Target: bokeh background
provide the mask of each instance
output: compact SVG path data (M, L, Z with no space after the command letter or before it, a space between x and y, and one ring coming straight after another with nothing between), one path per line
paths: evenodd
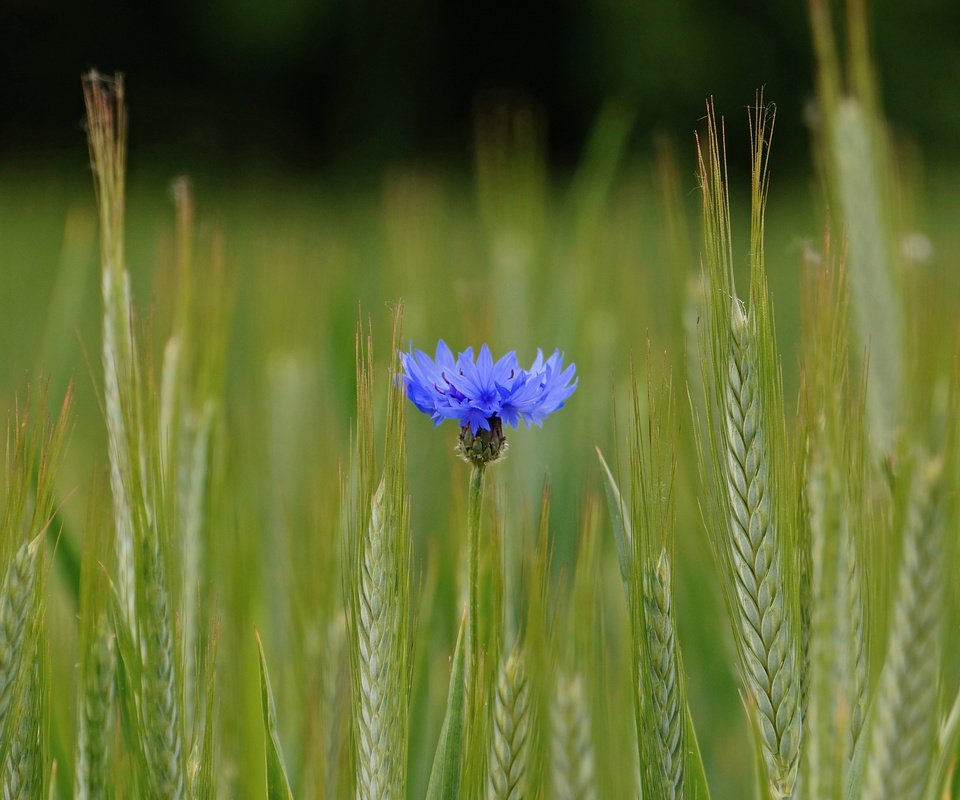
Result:
M547 122L551 162L559 166L575 165L602 102L616 96L637 109L636 143L642 147L653 130L686 137L702 112L704 96L715 95L721 103L746 105L755 87L764 86L787 120L777 146L783 161L807 158L808 146L800 121L812 95L812 56L805 4L794 0L679 0L672 2L625 0L456 3L439 0L278 0L268 3L239 0L174 1L148 7L112 0L70 3L53 0L3 0L0 13L0 161L47 156L53 151L75 154L82 141L77 132L82 109L77 89L78 74L92 67L105 71L123 70L128 75L134 159L196 171L275 169L314 173L332 169L371 170L400 159L465 161L470 151L476 108L511 97L537 108ZM949 0L922 0L908 4L882 0L870 6L874 47L887 110L894 123L932 154L950 149L960 136L960 5Z

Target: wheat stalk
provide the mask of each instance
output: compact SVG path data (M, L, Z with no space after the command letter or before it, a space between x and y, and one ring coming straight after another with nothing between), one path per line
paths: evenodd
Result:
M854 689L850 712L851 747L855 747L861 733L868 696L868 686L867 639L862 578L858 553L855 539L851 531L844 539L846 550L844 557L847 570L845 598L848 604L847 612L850 620L854 653L853 677Z
M554 799L559 800L591 800L596 797L595 780L595 759L591 735L590 717L585 696L582 677L578 674L570 675L562 672L557 679L554 701L550 711L551 729L551 771Z
M839 198L847 226L848 244L848 275L855 333L861 354L870 353L866 365L869 375L866 384L866 409L872 435L869 439L883 456L889 453L901 415L903 376L903 318L885 231L879 163L876 129L862 103L849 97L837 104L830 133Z
M496 687L493 721L493 734L489 760L487 796L489 800L515 800L525 796L525 783L529 746L529 694L526 674L521 653L515 649L501 666Z
M130 629L135 631L135 577L133 516L123 479L133 467L129 446L129 432L124 412L123 398L129 387L133 372L131 332L129 276L124 265L124 185L126 154L126 115L123 77L119 74L111 80L92 72L84 78L83 85L88 124L88 143L99 209L101 265L101 287L103 304L102 357L104 372L104 399L116 537L117 587Z
M904 524L902 559L884 670L876 697L863 797L867 800L913 800L923 795L934 739L939 667L939 625L941 616L942 576L942 555L937 496L942 468L940 460L926 465L915 481Z
M726 381L726 411L725 474L729 504L729 556L733 572L738 642L744 674L756 712L765 764L773 793L781 798L791 796L798 770L800 735L800 713L797 646L786 601L781 547L776 528L770 494L770 472L756 358L755 332L741 304L735 300L732 306L731 332Z

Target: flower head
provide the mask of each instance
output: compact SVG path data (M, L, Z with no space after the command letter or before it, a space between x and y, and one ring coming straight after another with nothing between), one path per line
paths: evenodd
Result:
M576 388L575 365L564 367L562 354L557 350L545 361L541 350L529 370L521 368L513 351L495 361L485 343L476 358L471 347L455 357L443 340L438 343L434 359L419 350L401 354L402 378L409 398L420 411L430 416L437 425L447 419L455 420L461 427L460 451L469 460L487 463L501 456L506 444L502 432L503 423L517 428L519 421L540 426L547 416L560 408Z

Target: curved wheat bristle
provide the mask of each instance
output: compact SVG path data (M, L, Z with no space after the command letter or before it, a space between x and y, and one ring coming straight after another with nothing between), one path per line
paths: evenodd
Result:
M936 462L927 466L916 481L906 516L903 540L903 554L884 670L876 698L863 799L868 800L914 800L923 796L934 739L939 667L939 626L941 615L942 563L941 536L936 495L942 466Z
M525 795L525 783L529 745L529 693L522 655L515 649L501 667L497 683L493 720L493 736L489 763L487 800L517 800Z
M551 775L553 787L553 795L556 800L593 800L596 796L594 772L595 768L595 759L591 735L590 717L584 692L582 677L578 674L571 676L563 673L558 676L554 701L551 710Z
M797 645L785 599L781 545L776 528L770 496L770 470L765 433L756 353L755 332L739 302L734 301L726 386L726 477L730 514L730 563L733 570L735 606L738 617L736 626L743 671L756 711L764 759L773 793L781 798L791 796L798 771L800 736L800 712Z

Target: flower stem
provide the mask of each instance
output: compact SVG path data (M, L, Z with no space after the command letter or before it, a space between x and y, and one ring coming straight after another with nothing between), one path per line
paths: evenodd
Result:
M476 684L479 661L479 535L485 483L485 464L475 463L472 468L468 501L468 561L469 583L468 648L469 655L468 664L468 684L472 689Z

